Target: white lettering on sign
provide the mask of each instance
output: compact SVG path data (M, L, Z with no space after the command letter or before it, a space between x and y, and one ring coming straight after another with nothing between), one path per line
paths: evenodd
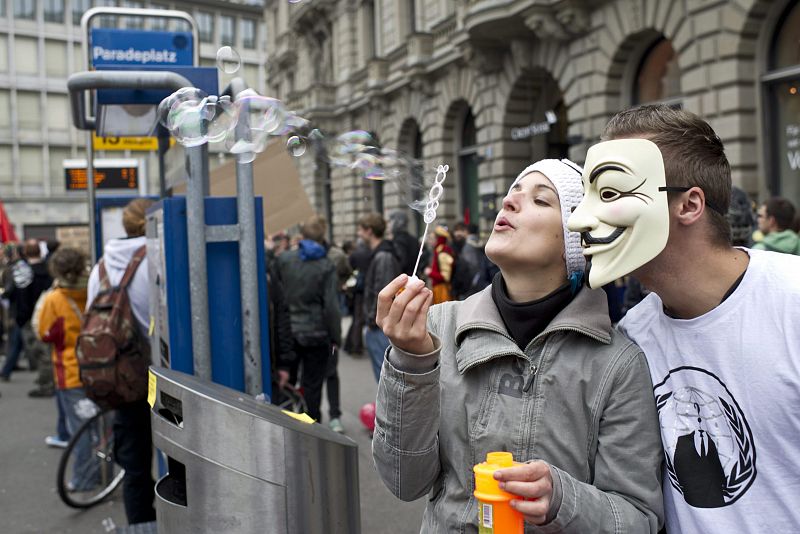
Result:
M787 152L787 156L791 170L795 171L800 169L800 151L795 151L793 152Z
M158 50L154 49L144 50L138 50L133 48L123 49L108 49L101 46L93 46L93 59L95 62L99 59L103 61L128 62L143 64L155 63L166 64L173 64L177 63L177 52L166 49Z
M527 126L511 129L511 140L522 140L537 135L548 133L551 129L551 125L557 123L557 115L551 109L545 112L546 121L543 122L533 123Z
M540 123L534 123L524 127L518 128L512 128L511 135L512 140L519 140L550 132L550 123L546 122L542 122Z
M788 124L785 129L786 135L786 154L790 168L793 171L800 170L800 150L796 150L800 144L800 124Z

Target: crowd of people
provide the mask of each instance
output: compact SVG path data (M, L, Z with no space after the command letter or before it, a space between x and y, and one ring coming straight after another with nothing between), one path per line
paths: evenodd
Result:
M510 451L521 463L494 475L527 522L549 532L657 532L666 525L668 532L757 532L763 523L787 532L800 523L791 495L800 473L781 459L800 456L796 441L800 420L791 409L800 399L798 332L793 320L799 308L800 216L789 199L774 197L757 206L743 190L733 187L722 142L707 123L692 114L662 106L645 106L619 113L606 127L602 141L589 149L584 169L570 160L545 159L529 165L513 181L485 244L473 223L436 224L428 236L411 235L406 212L362 215L354 240L335 245L324 217L312 216L293 233L272 235L266 242L273 402L300 388L311 418L343 433L338 364L340 349L356 357L366 352L378 386L373 454L379 475L396 496L408 500L431 495L423 519L423 532L478 531L472 467L491 451ZM91 267L83 250L32 240L3 246L1 276L5 354L0 381L10 381L22 360L37 373L30 397L55 398L56 427L45 444L62 448L86 417L87 392L79 368L76 344L97 296L123 285L137 333L147 339L150 318L147 268L135 269L146 255L145 215L151 201L137 198L122 212L126 237L107 242L100 262ZM115 406L115 459L125 468L124 503L130 524L155 520L149 406L142 399ZM70 488L79 491L95 483L77 471ZM321 412L324 391L329 403L327 422ZM350 330L342 333L342 318L351 315Z
M109 240L104 247L102 260L92 267L84 250L61 246L56 241L42 242L31 239L19 245L9 244L3 248L2 293L4 315L1 324L8 328L5 360L0 377L3 382L10 381L14 372L24 369L17 365L22 357L27 361L27 370L37 371L36 387L27 393L30 397L55 398L56 429L43 439L48 446L64 448L83 423L100 410L88 397L82 378L76 349L86 316L98 294L120 284L134 254L145 245L145 213L152 201L137 198L124 208L122 221L127 237ZM115 461L126 471L123 481L123 499L127 518L130 524L155 521L154 484L152 473L152 444L149 409L146 399L116 405L113 425ZM69 491L89 491L100 482L91 452L92 442L85 432L77 439L74 450L75 465L67 486ZM127 289L132 315L142 338L146 338L149 321L148 272L146 268L137 269Z
M443 225L436 226L424 242L409 233L407 213L396 210L387 219L376 213L366 214L359 219L356 239L339 247L327 241L328 227L324 218L315 215L301 225L297 237L293 238L284 233L274 235L267 240L274 359L273 363L277 398L285 386L302 388L310 417L322 422L320 410L323 388L327 393L330 428L343 433L339 394L338 361L339 347L354 357L368 353L376 382L379 378L389 340L375 322L378 293L399 274L412 272L432 285L442 301L463 299L487 286L498 269L486 257L477 235L477 225L454 224L452 233ZM350 326L344 336L341 330L342 317L346 315L353 317ZM421 262L417 265L421 243L423 247Z

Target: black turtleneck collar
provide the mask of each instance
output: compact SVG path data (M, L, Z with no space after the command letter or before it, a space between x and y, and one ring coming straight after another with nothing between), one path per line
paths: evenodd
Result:
M497 273L493 280L491 295L505 325L512 337L523 351L531 341L544 330L557 314L571 302L574 296L571 291L569 281L545 297L532 301L521 303L514 302L510 299L501 273Z

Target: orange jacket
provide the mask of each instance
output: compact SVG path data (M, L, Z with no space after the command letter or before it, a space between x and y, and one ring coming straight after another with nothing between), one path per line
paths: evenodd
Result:
M68 389L82 387L75 347L80 330L82 317L76 312L86 309L87 288L56 288L46 296L39 316L39 335L42 340L52 345L51 357L53 362L54 381L57 389Z

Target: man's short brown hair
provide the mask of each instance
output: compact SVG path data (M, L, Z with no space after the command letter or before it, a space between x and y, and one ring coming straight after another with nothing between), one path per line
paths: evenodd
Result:
M325 219L319 216L315 215L312 216L304 222L301 228L301 233L303 238L312 240L321 243L324 241L326 229Z
M796 210L794 206L788 199L781 197L773 197L766 201L764 205L767 217L774 217L779 231L782 231L793 228Z
M358 225L362 228L371 230L373 234L376 238L383 238L386 227L386 223L383 217L377 213L368 213L359 218Z
M719 213L714 209L707 209L712 231L711 240L719 246L729 246L731 241L730 225L724 214L728 212L731 196L731 180L730 165L725 155L722 141L707 122L691 112L662 105L644 105L617 113L608 123L601 136L602 140L633 138L646 138L655 143L663 155L667 185L673 187L699 187L704 191L707 207L713 206L723 213Z

